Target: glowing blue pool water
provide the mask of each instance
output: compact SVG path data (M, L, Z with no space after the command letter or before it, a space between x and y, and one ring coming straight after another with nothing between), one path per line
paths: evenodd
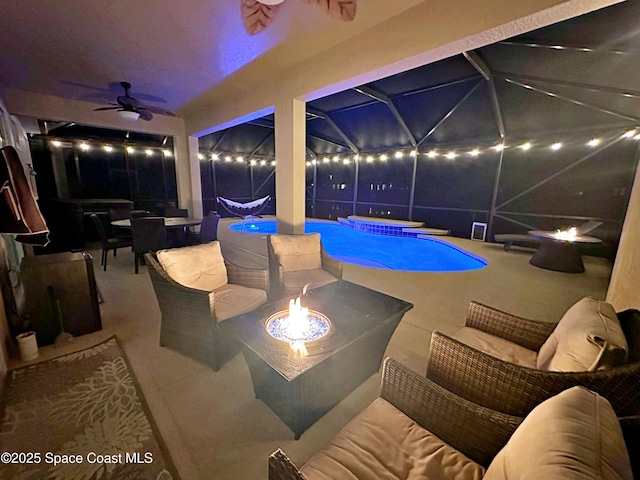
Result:
M484 259L440 239L419 239L372 234L354 230L329 221L306 221L305 226L305 233L320 233L323 245L328 254L342 262L377 268L397 270L446 272L476 270L484 267L488 264ZM277 232L276 220L257 220L251 223L245 222L244 234L273 234ZM232 230L242 232L243 226L241 221L229 225Z

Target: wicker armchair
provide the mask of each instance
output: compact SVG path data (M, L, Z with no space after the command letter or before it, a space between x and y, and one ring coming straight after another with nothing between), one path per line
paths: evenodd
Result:
M551 371L528 367L500 359L439 332L432 333L426 376L450 391L477 404L514 415L523 416L544 400L572 386L581 385L606 397L619 416L640 414L640 312L634 309L616 313L628 345L628 358L626 363L601 370L589 371ZM467 326L506 340L530 350L538 351L555 328L556 324L526 319L471 301L466 321Z
M210 366L216 372L224 361L233 350L230 340L223 336L223 332L218 327L218 322L235 315L227 310L224 319L216 315L216 299L217 291L206 291L183 286L170 277L160 264L155 253L146 253L145 258L162 316L160 338L160 345L170 348ZM239 285L253 289L264 290L264 302L269 289L269 279L268 270L245 269L224 259L229 285ZM239 301L236 306L237 314L245 313L248 308Z
M386 358L383 365L380 396L414 421L475 462L486 467L507 441L513 432L521 422L521 418L494 412L476 405L453 394L440 386L403 366L391 358ZM280 449L269 456L269 480L305 480L306 478Z
M384 363L380 396L344 428L325 449L319 452L299 470L280 449L269 457L269 480L302 480L338 478L362 479L383 478L481 478L502 479L544 476L556 478L632 479L629 454L633 445L626 444L617 418L605 399L585 389L578 388L565 392L537 408L528 419L512 416L482 407L459 397L426 378L387 358ZM540 432L552 432L552 438L548 438ZM599 412L597 418L592 414L597 408Z
M343 266L341 262L329 256L323 247L318 233L302 235L271 235L267 236L268 259L271 282L271 296L276 297L283 295L299 295L305 286L310 289L316 288L338 280L342 279Z

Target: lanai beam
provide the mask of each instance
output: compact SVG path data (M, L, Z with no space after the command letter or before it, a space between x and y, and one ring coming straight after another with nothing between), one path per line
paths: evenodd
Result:
M331 127L345 142L351 150L355 153L359 153L359 149L357 147L341 128L334 122L329 115L321 111L307 108L307 113L317 118L322 119L328 123Z
M368 96L386 104L389 109L407 137L411 145L415 148L417 148L418 144L415 137L391 99L384 94L366 86L361 86L354 89L355 91Z

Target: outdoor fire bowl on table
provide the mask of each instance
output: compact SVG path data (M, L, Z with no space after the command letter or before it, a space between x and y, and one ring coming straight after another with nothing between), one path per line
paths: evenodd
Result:
M339 281L311 291L299 301L285 299L276 301L251 312L221 322L221 329L239 340L251 375L255 395L272 409L294 433L295 439L365 380L379 370L387 344L403 316L413 305L407 302L347 281ZM286 303L302 309L307 323L288 325L291 315ZM301 334L309 334L308 340L301 338Z
M265 327L268 333L276 339L288 343L295 352L304 355L308 354L307 344L321 339L332 332L332 326L330 321L326 316L321 313L302 306L300 300L300 296L294 301L292 298L289 302L289 309L280 311L272 315L266 320Z

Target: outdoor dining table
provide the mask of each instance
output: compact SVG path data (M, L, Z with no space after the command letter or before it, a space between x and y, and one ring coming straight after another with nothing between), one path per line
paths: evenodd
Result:
M166 229L178 228L182 228L199 225L203 220L199 218L185 217L164 217L164 221ZM111 222L112 226L120 228L131 228L131 219L122 219L120 220L115 220Z
M187 239L187 231L189 227L200 225L202 222L202 218L184 217L160 217L164 218L164 222L168 237L169 245L173 247L185 246L188 244ZM112 221L111 224L114 228L131 229L131 219L121 219ZM152 217L140 217L143 218L154 218Z

